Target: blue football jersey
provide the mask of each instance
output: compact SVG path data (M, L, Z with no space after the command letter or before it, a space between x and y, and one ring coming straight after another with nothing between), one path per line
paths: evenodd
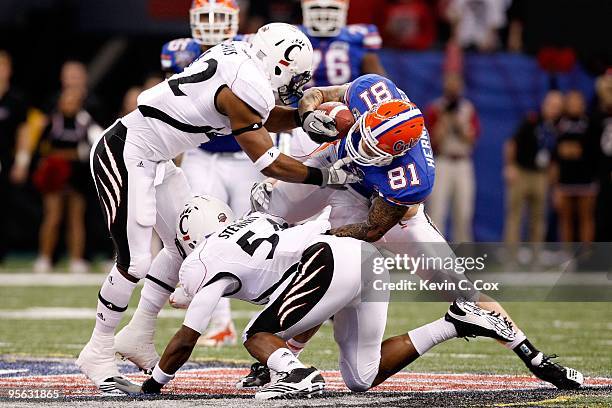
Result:
M309 38L313 47L313 77L307 87L337 85L344 84L352 81L362 74L361 68L364 55L380 49L382 42L381 38L375 25L355 24L344 26L336 37L312 37L304 26L298 26Z
M202 54L201 46L194 38L180 38L171 41L163 45L161 53L161 67L164 72L177 73L181 72L196 59Z
M350 163L354 171L363 176L363 181L350 185L359 193L369 198L376 194L391 204L400 205L410 205L422 202L431 192L434 184L435 172L435 165L428 132L425 128L418 144L402 156L397 157L387 166L362 166L355 163ZM401 99L408 100L407 95L388 79L376 74L370 74L359 77L351 83L345 95L345 103L357 117L369 111L371 107L381 102L392 99ZM350 143L347 137L338 143L338 158L346 158L346 143Z

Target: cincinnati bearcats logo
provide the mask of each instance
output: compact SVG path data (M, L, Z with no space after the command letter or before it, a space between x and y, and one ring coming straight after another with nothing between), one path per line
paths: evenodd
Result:
M290 45L285 51L284 56L285 60L291 62L295 60L292 58L291 57L292 52L297 48L298 49L301 51L303 47L303 44L299 43L297 43Z
M178 227L181 234L185 235L188 233L188 229L184 226L184 222L188 219L192 210L191 208L187 208L180 214L179 219Z
M218 216L218 221L221 222L226 222L227 218L226 214L224 213L219 213Z

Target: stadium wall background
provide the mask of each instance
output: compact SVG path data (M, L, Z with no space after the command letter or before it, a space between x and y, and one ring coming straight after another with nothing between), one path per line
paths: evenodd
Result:
M158 6L163 3L150 0L110 0L88 1L64 0L3 0L0 4L0 49L6 49L12 54L14 62L14 84L25 93L32 106L41 106L59 89L59 72L62 61L75 58L91 65L109 43L114 42L123 46L118 58L92 84L92 90L104 104L105 110L101 125L109 125L116 116L124 92L131 86L141 83L148 74L159 71L159 53L161 45L170 39L189 35L187 16L177 12L178 6L169 14ZM493 241L500 239L503 220L503 185L501 177L501 148L503 141L511 135L523 115L536 108L541 97L549 85L549 76L539 68L533 56L497 53L488 55L468 54L466 58L466 76L467 94L477 106L482 123L482 133L475 153L478 188L474 222L476 240ZM577 10L573 1L542 1L528 3L531 17L525 29L526 51L534 52L543 44L576 47L579 55L599 55L599 61L609 61L610 48L606 43L610 36L605 34L607 22L597 23L607 14L601 10L611 7L612 2L597 0L585 0ZM383 50L380 55L389 75L420 105L425 105L440 94L443 55L441 51L418 53L395 50ZM10 198L16 215L11 219L12 241L19 250L35 251L40 213L40 200L31 187L26 187ZM90 253L108 247L109 242L99 221L98 207L94 198L89 208L90 223L88 245ZM579 88L590 98L593 93L593 78L579 67L559 77L559 85L562 89ZM592 70L595 65L587 58L581 58ZM186 9L186 0L179 7Z

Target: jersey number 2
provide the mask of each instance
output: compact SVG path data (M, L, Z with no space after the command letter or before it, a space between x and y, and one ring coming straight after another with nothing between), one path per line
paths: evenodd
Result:
M178 87L182 84L189 83L197 83L205 81L209 79L215 75L217 68L218 64L217 60L211 58L206 61L208 66L204 71L200 72L187 76L170 79L168 82L168 84L172 91L175 96L186 96L186 94Z
M388 171L388 179L390 187L394 190L405 188L409 182L410 186L420 185L420 180L417 174L414 163L411 163L404 168L403 166L397 167ZM407 178L405 168L407 169L409 174Z

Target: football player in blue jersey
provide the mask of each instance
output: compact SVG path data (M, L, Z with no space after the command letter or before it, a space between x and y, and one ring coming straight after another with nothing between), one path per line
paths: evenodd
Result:
M383 43L375 24L346 24L349 0L302 0L301 4L302 8L303 22L299 27L309 38L313 46L313 77L306 87L320 87L334 85L341 85L354 80L364 74L374 74L385 75L385 71L381 63L377 53ZM305 157L317 148L318 144L307 137L301 129L297 129L292 132L290 152L295 157Z
M253 203L258 209L283 218L291 224L306 219L327 206L331 206L330 222L332 226L330 234L355 238L371 242L377 241L390 252L446 258L455 254L424 212L423 203L434 187L435 165L428 134L420 111L392 81L379 75L363 75L347 85L315 88L306 91L299 105L300 112L307 122L309 113L325 102L335 101L345 103L358 120L344 139L334 141L333 134L310 134L318 140L328 139L330 143L324 144L306 160L306 164L323 166L338 159L344 159L354 170L362 175L362 180L352 184L348 190L328 190L291 185L283 182L276 182L273 188L264 182L252 192ZM539 351L517 326L515 340L503 343L506 348L513 350L533 374L561 389L579 388L583 381L582 373L553 362L550 357ZM409 341L420 356L437 344L455 337L464 337L469 331L469 322L453 321L455 329L448 325L449 321L441 319L408 332ZM481 307L504 316L514 325L507 312L494 300L474 290L470 292L447 293L448 296L464 296L478 303ZM249 374L237 384L241 387L258 386L267 378L265 366L255 363ZM287 347L297 356L318 327L310 331L287 341ZM421 278L436 281L454 278L445 271L417 270Z

